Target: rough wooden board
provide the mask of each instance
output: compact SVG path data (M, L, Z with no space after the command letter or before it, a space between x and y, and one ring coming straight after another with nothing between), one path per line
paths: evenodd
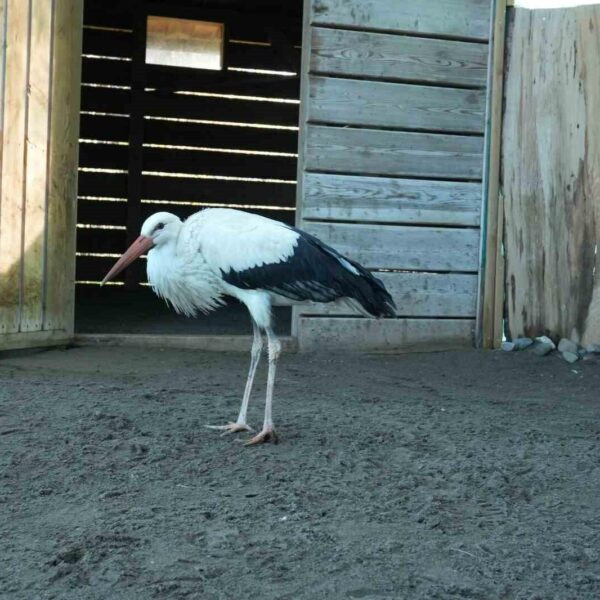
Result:
M386 222L414 224L478 226L480 222L481 200L481 185L476 183L450 182L313 173L305 173L303 177L304 193L303 210L302 214L304 219L373 222Z
M483 139L479 137L442 134L431 134L308 125L306 132L306 153L305 166L306 170L313 170L365 175L369 174L420 177L459 179L480 179L482 172L482 153Z
M380 320L355 318L331 317L300 317L298 342L300 351L327 350L338 351L351 351L400 352L440 350L473 347L474 319L384 319Z
M314 0L312 4L312 24L338 26L347 26L351 28L406 32L482 40L487 40L489 34L490 0L446 0L442 1L424 0L415 0L408 2L397 0Z
M391 269L476 272L478 268L479 250L479 229L472 229L374 225L304 222L303 228L345 255L359 262L368 269Z
M600 255L596 251L600 238L600 137L597 132L600 107L600 6L583 7L542 11L514 10L514 26L508 53L502 152L503 168L502 182L505 204L505 239L508 324L511 336L540 334L546 332L586 343L600 342Z
M19 325L22 283L21 279L22 259L22 224L25 178L26 105L29 32L29 3L18 0L6 0L6 42L4 92L4 112L2 162L2 180L0 202L0 333L17 332Z
M47 274L46 307L44 318L44 330L63 329L72 333L73 326L77 176L81 63L81 45L83 2L79 0L56 0L55 7L52 72L51 113L49 157L49 181L47 239Z
M26 146L26 183L24 225L23 287L20 331L36 331L42 329L43 319L44 268L45 258L45 232L47 185L47 156L49 125L50 57L51 43L52 3L45 0L33 0L31 6L31 25Z
M78 345L92 345L125 346L141 348L163 348L225 352L249 352L252 345L252 336L236 335L163 335L133 334L80 334L75 336L74 343ZM295 338L285 336L279 338L282 343L284 353L297 351L297 342Z
M374 127L389 127L418 130L482 133L484 124L485 100L485 91L435 87L409 84L311 76L309 81L310 95L308 106L308 120L312 122Z
M41 348L60 345L68 345L72 340L72 336L67 330L42 330L41 331L19 332L0 335L0 351L25 349L30 348Z
M397 307L397 315L401 317L475 317L476 313L477 287L477 274L449 274L406 272L380 272L373 274L382 281L393 298ZM335 315L357 315L356 312L344 306L331 306L326 304L300 308L299 312L304 315L316 315L320 314Z
M478 86L484 87L486 83L488 48L485 44L415 37L409 36L316 27L312 27L310 69L312 73L333 74L346 76L379 78L383 79L426 82L450 85Z

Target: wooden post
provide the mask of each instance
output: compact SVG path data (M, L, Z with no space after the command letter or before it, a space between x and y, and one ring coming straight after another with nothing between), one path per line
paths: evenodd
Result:
M506 11L506 0L493 0L489 58L486 121L484 171L483 190L481 252L482 259L477 328L476 326L477 345L486 348L494 348L499 346L502 338L503 297L504 291L502 245L503 210L500 198L500 163L505 35Z

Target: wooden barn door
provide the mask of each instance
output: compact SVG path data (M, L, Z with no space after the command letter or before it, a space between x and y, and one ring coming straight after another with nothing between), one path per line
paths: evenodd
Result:
M488 51L490 0L450 0L446 2L382 0L307 0L303 48L298 205L298 224L377 273L395 298L399 318L376 321L357 317L341 310L297 310L295 323L301 349L317 348L383 350L437 349L473 345L477 311Z
M78 126L81 31L83 0L2 0L1 5L2 70L0 74L2 130L1 134L0 241L0 350L66 343L72 338L73 310Z

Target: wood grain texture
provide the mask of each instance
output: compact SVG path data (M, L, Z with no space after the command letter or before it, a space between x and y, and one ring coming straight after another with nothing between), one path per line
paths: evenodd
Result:
M66 330L41 330L35 331L11 333L6 333L0 336L0 351L39 348L44 348L54 346L65 346L72 342L72 336L70 332Z
M315 220L330 220L432 225L455 225L478 226L480 222L481 198L481 185L477 183L450 182L313 173L304 173L304 187L303 218Z
M359 318L327 317L300 317L298 342L300 351L337 351L403 352L437 350L472 347L473 341L474 319L386 319L380 320Z
M480 137L359 129L308 125L306 129L306 153L305 166L306 170L313 170L366 175L370 174L415 177L423 177L457 179L480 179L482 172L482 152L483 141Z
M73 329L77 176L81 67L82 24L83 4L80 0L56 0L55 5L52 71L51 112L49 158L49 182L47 236L47 273L46 306L44 317L44 329L52 330L59 329L66 330L71 336Z
M25 159L27 100L29 32L29 4L20 0L6 0L6 49L5 62L2 167L2 181L0 202L0 333L17 332L19 327L22 287L22 241L23 229L22 224L25 187Z
M397 128L419 130L482 133L484 124L485 94L484 90L472 90L432 87L394 83L313 76L309 78L310 94L308 105L308 121L334 124Z
M487 40L489 34L490 2L486 0L446 0L439 2L428 0L414 0L410 2L401 2L397 0L314 0L312 4L312 24L346 26L351 28L406 32L483 40Z
M382 281L393 298L397 307L397 313L399 317L467 317L474 318L476 314L477 286L477 274L450 274L403 272L379 272L374 275ZM316 305L311 307L300 307L300 313L306 315L322 314L333 315L344 315L357 316L356 312L346 307L323 305Z
M368 32L312 27L310 58L310 71L315 74L333 74L351 77L364 77L396 80L425 82L449 85L457 85L485 87L486 83L488 48L485 44Z
M22 304L20 323L20 331L36 331L42 329L43 319L45 260L45 233L47 186L47 156L49 125L50 59L51 43L52 3L45 0L33 0L31 6L31 28L28 88L26 151L26 173L24 215L24 251Z
M303 228L347 256L359 262L368 269L395 269L441 271L478 271L479 230L472 229L374 225L304 222Z
M589 6L562 10L533 11L514 9L514 23L508 55L502 153L503 167L502 185L505 199L505 232L508 327L511 336L547 333L585 343L600 342L600 255L596 250L600 240L600 137L598 133L598 117L600 110L600 6Z

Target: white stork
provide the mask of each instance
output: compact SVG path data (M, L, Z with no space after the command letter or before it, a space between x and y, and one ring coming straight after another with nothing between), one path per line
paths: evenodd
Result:
M192 317L199 312L207 313L223 304L225 297L232 296L246 305L251 317L254 335L249 372L237 422L208 427L228 433L251 430L246 421L249 399L263 344L261 332L266 332L269 365L263 429L247 443L254 444L276 439L271 412L276 365L282 347L272 328L271 305L342 302L369 317L395 316L394 302L382 283L359 264L343 256L308 233L274 220L237 210L212 208L195 213L183 222L172 213L160 212L147 218L142 227L141 234L126 251L104 278L103 284L111 279L137 258L147 252L147 277L155 293L166 300L179 313Z

